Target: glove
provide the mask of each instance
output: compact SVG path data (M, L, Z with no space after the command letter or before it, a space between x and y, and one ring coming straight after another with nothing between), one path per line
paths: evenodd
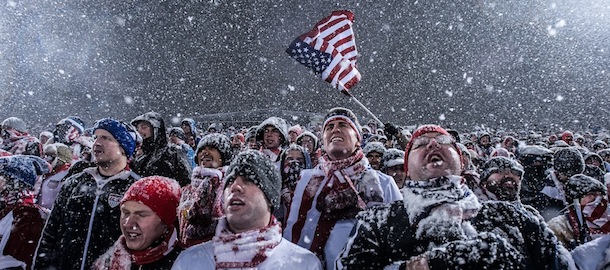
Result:
M428 262L431 269L524 269L525 267L523 255L505 239L493 233L484 232L479 234L473 238L462 240L453 241L430 251Z

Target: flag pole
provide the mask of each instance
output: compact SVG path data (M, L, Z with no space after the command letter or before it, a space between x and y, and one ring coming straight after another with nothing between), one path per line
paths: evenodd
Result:
M379 118L368 109L368 108L352 95L351 94L349 91L345 90L341 90L341 92L347 96L357 104L369 114L373 119L379 123L381 127L384 127L384 125L382 121L378 119Z

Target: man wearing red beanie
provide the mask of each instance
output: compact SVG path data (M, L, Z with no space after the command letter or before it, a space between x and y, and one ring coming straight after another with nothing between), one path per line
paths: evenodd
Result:
M180 198L180 185L175 180L159 176L150 176L139 180L129 187L120 204L121 211L120 226L122 234L112 247L95 262L94 269L111 269L116 270L131 269L137 266L141 269L170 269L181 250L177 244L177 232L174 225L177 217L177 209Z
M493 201L480 203L461 175L462 167L460 152L453 137L444 129L435 125L423 125L416 130L405 151L405 168L408 178L403 189L404 200L359 212L357 217L358 221L346 246L336 262L336 269L527 269L568 269L571 257L558 255L557 241L554 235L548 233L548 226L531 215L519 210L509 203L501 201Z

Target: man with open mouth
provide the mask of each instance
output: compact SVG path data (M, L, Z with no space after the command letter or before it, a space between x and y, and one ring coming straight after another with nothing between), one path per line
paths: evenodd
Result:
M425 125L417 128L405 150L405 168L408 178L403 189L404 200L363 211L357 217L358 221L343 251L336 262L336 269L566 269L573 262L569 254L558 252L557 238L550 233L546 223L507 202L501 201L480 202L461 176L463 169L460 152L454 138L442 127L434 125Z
M279 207L280 199L281 179L273 163L263 154L255 150L247 150L238 154L227 168L224 180L224 189L222 198L225 217L219 220L214 237L210 241L188 248L179 255L172 269L176 270L197 269L258 269L265 270L310 269L317 270L322 269L320 262L315 255L283 238L281 232L281 225L272 213Z

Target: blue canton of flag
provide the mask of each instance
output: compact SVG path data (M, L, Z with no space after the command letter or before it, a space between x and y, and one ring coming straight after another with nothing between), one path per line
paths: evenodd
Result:
M316 75L320 75L330 64L332 60L331 54L319 51L315 49L308 44L304 42L297 37L291 44L286 51L291 57L300 63L311 69Z
M331 15L318 22L310 31L296 38L291 44L286 51L295 60L311 69L314 73L329 83L334 87L342 91L347 91L360 81L361 76L356 67L356 58L358 54L356 47L352 26L354 17L351 11L339 10L331 12Z

